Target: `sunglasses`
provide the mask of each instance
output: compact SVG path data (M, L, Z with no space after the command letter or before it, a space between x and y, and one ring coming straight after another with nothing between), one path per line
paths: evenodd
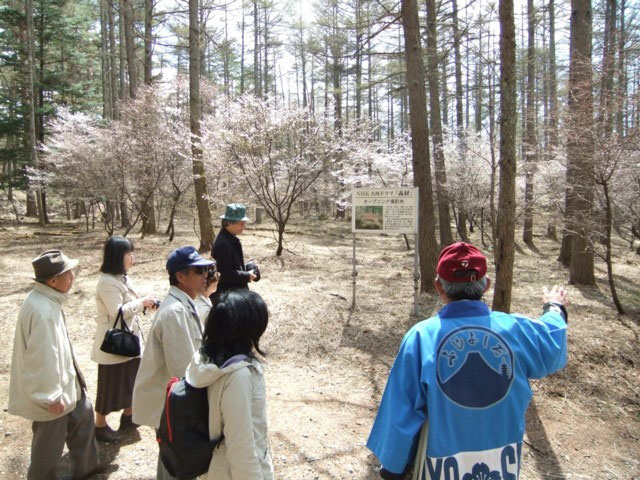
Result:
M208 272L208 267L206 266L195 266L190 268L198 275L202 275Z

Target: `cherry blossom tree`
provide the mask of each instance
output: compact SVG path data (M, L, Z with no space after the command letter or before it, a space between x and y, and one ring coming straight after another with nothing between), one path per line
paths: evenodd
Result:
M115 228L113 216L106 206L116 204L131 211L133 219L125 226L125 235L129 233L144 215L151 197L172 171L172 179L176 179L176 169L186 168L185 158L190 158L188 123L184 115L169 106L166 98L160 90L148 87L139 89L137 97L121 105L120 121L103 120L80 113L74 113L63 109L51 126L52 134L45 146L46 159L54 175L53 186L62 187L75 198L86 199L104 209L105 228L112 234Z
M346 191L346 183L341 182L345 176L339 167L347 165L352 169L355 164L361 165L363 173L367 164L373 165L370 157L364 158L360 146L366 143L366 137L361 131L344 129L338 136L324 118L316 118L306 109L278 104L252 96L243 96L203 119L203 141L207 152L215 152L215 157L209 158L209 168L214 171L219 168L228 169L224 185L228 191L238 192L244 184L276 225L277 233L277 256L282 255L284 233L295 204L317 193L313 188L322 175L325 185L333 186L335 200L339 200L342 192ZM333 182L325 180L333 177Z

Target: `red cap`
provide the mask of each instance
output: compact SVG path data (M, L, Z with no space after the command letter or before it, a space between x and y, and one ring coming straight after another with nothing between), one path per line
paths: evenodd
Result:
M476 281L486 275L487 269L486 258L477 248L470 244L462 242L458 242L445 247L441 252L438 260L437 271L438 276L446 281L455 283L470 282ZM459 271L470 271L468 275L458 276L454 274Z

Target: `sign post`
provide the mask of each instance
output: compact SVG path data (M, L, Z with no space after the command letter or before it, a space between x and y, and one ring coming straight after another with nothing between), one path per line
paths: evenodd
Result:
M352 308L356 307L356 280L357 276L356 263L356 233L365 233L410 234L415 235L414 256L414 315L418 315L419 270L418 265L418 187L397 187L395 188L356 188L352 190L352 226L353 238L352 281L353 287Z

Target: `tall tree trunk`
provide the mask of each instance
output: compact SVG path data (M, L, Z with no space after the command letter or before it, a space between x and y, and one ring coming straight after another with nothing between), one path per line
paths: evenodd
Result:
M144 5L145 12L144 19L145 30L144 31L144 82L145 86L151 86L152 82L152 66L153 40L152 31L153 9L153 0L145 0ZM155 202L155 192L152 192L143 208L143 223L142 228L143 234L153 234L157 233L157 228ZM149 175L153 174L149 171Z
M626 137L626 123L625 121L626 111L627 84L625 43L626 39L625 20L626 0L621 0L620 5L620 23L618 43L618 88L617 97L618 101L616 111L616 130L620 138Z
M230 80L230 47L228 35L228 12L227 5L226 2L223 6L224 12L224 37L223 60L223 79L224 91L226 98L229 98L231 93Z
M126 55L125 24L125 14L124 16L125 5L124 0L119 0L119 25L118 29L119 35L119 97L120 101L124 101L127 97L126 79L125 76Z
M260 38L259 23L258 4L258 0L253 0L254 40L254 83L255 95L258 97L262 97L262 79L260 71Z
M245 90L245 33L246 29L245 6L245 0L242 0L241 5L241 41L240 64L240 95L243 95Z
M263 90L265 98L268 96L270 90L269 86L269 65L268 60L269 46L268 42L269 38L268 21L268 14L269 8L263 8L264 17L263 15L263 45L262 43L263 51L263 86ZM275 70L274 75L275 77Z
M116 77L116 68L115 66L118 55L116 51L115 40L115 26L113 13L114 7L113 0L107 0L107 19L109 47L109 78L111 98L111 105L112 117L119 120L119 112L117 88Z
M515 206L516 152L516 126L517 121L516 108L516 39L513 0L499 0L500 37L500 63L501 67L500 82L500 172L496 244L495 255L496 277L492 309L509 313L511 304L514 260L515 252Z
M201 110L199 90L200 70L200 27L198 19L199 5L199 0L189 0L189 83L190 89L189 96L191 143L192 148L194 183L200 231L200 252L211 252L214 236L208 197L207 186L203 160L203 155L201 139Z
M300 34L301 62L302 86L302 105L305 110L308 106L308 97L307 74L307 53L305 47L304 30L302 22L302 18L300 18L301 26L299 34Z
M440 104L438 57L437 46L437 13L435 0L426 0L427 16L427 73L429 88L431 134L433 145L435 186L438 209L440 244L444 247L454 242L451 231L448 194L442 132Z
M133 28L133 11L132 0L122 0L123 10L121 14L123 18L126 54L129 82L129 94L130 98L136 98L137 92L137 70L135 48L135 42Z
M478 54L475 63L475 103L474 101L475 109L475 131L477 135L481 135L482 125L483 101L484 85L483 42L483 27L481 14L478 14L478 23L479 27L478 42Z
M523 241L528 244L533 244L533 230L534 174L536 169L537 155L536 120L536 112L534 95L535 93L535 30L536 20L533 0L527 0L528 35L527 50L527 74L525 120L526 124L526 141L524 142L525 156L525 201L524 212Z
M615 105L613 84L615 72L615 55L617 46L616 39L616 24L617 4L617 0L606 0L605 32L601 82L600 89L600 99L598 113L598 133L606 137L610 136L613 130L613 124Z
M362 0L356 0L355 9L356 16L355 21L356 21L355 54L355 94L356 118L359 122L361 118L362 110L362 40L363 36L362 25Z
M152 84L153 52L153 34L152 29L154 0L145 0L144 5L145 10L144 23L145 27L144 34L144 50L145 54L144 61L144 83L147 87Z
M441 82L442 88L441 93L442 119L443 125L449 125L449 114L448 105L449 101L448 96L448 85L447 87L448 73L447 69L448 57L444 55L440 62L441 66Z
M32 0L26 0L25 5L27 44L28 53L27 58L28 77L27 86L28 112L28 142L30 161L34 168L38 170L39 164L37 146L35 105L34 82L35 69L33 11L33 5ZM40 179L35 181L35 189L36 203L38 211L39 225L44 227L46 222Z
M425 83L419 27L418 9L415 0L402 0L401 5L405 44L405 55L409 96L409 113L411 129L413 167L414 173L414 183L419 189L419 242L421 285L421 291L432 291L438 253L435 235L435 225L429 153L429 134L427 120Z
M44 0L40 0L40 12L39 17L38 42L39 46L37 56L35 53L35 27L32 22L32 28L34 32L33 40L34 44L34 93L37 98L37 107L35 120L36 130L36 139L40 144L44 144L45 134L44 102L45 84L45 46L47 42L47 38L45 22L45 11ZM36 56L39 64L39 68L35 68L36 60ZM35 83L35 77L36 71L38 74L38 81ZM46 220L46 206L45 208L45 222Z
M495 199L496 175L497 165L495 151L495 89L495 75L492 74L490 78L489 87L489 138L491 163L489 200L490 208L490 213L491 239L492 245L496 246L496 222Z
M558 109L557 76L555 34L555 7L554 0L549 0L548 8L549 16L549 105L550 144L552 148L552 154L555 158L555 149L557 149L559 141L558 136Z
M594 147L592 133L593 121L592 74L592 13L590 0L571 0L569 92L568 109L569 134L567 144L567 160L569 165L567 183L571 188L571 206L567 205L565 209L570 215L569 227L571 232L571 253L569 283L588 285L595 283L594 268L594 254L589 242L591 227L592 208L594 191Z
M106 4L106 0L100 0L99 4L100 22L100 33L101 55L101 77L103 104L103 118L113 118L113 111L112 113L109 73L108 42Z
M331 70L332 78L334 110L334 127L339 136L342 131L342 112L341 63L341 55L338 37L338 19L337 2L333 2L332 7L332 32L330 49L332 60L332 65Z

